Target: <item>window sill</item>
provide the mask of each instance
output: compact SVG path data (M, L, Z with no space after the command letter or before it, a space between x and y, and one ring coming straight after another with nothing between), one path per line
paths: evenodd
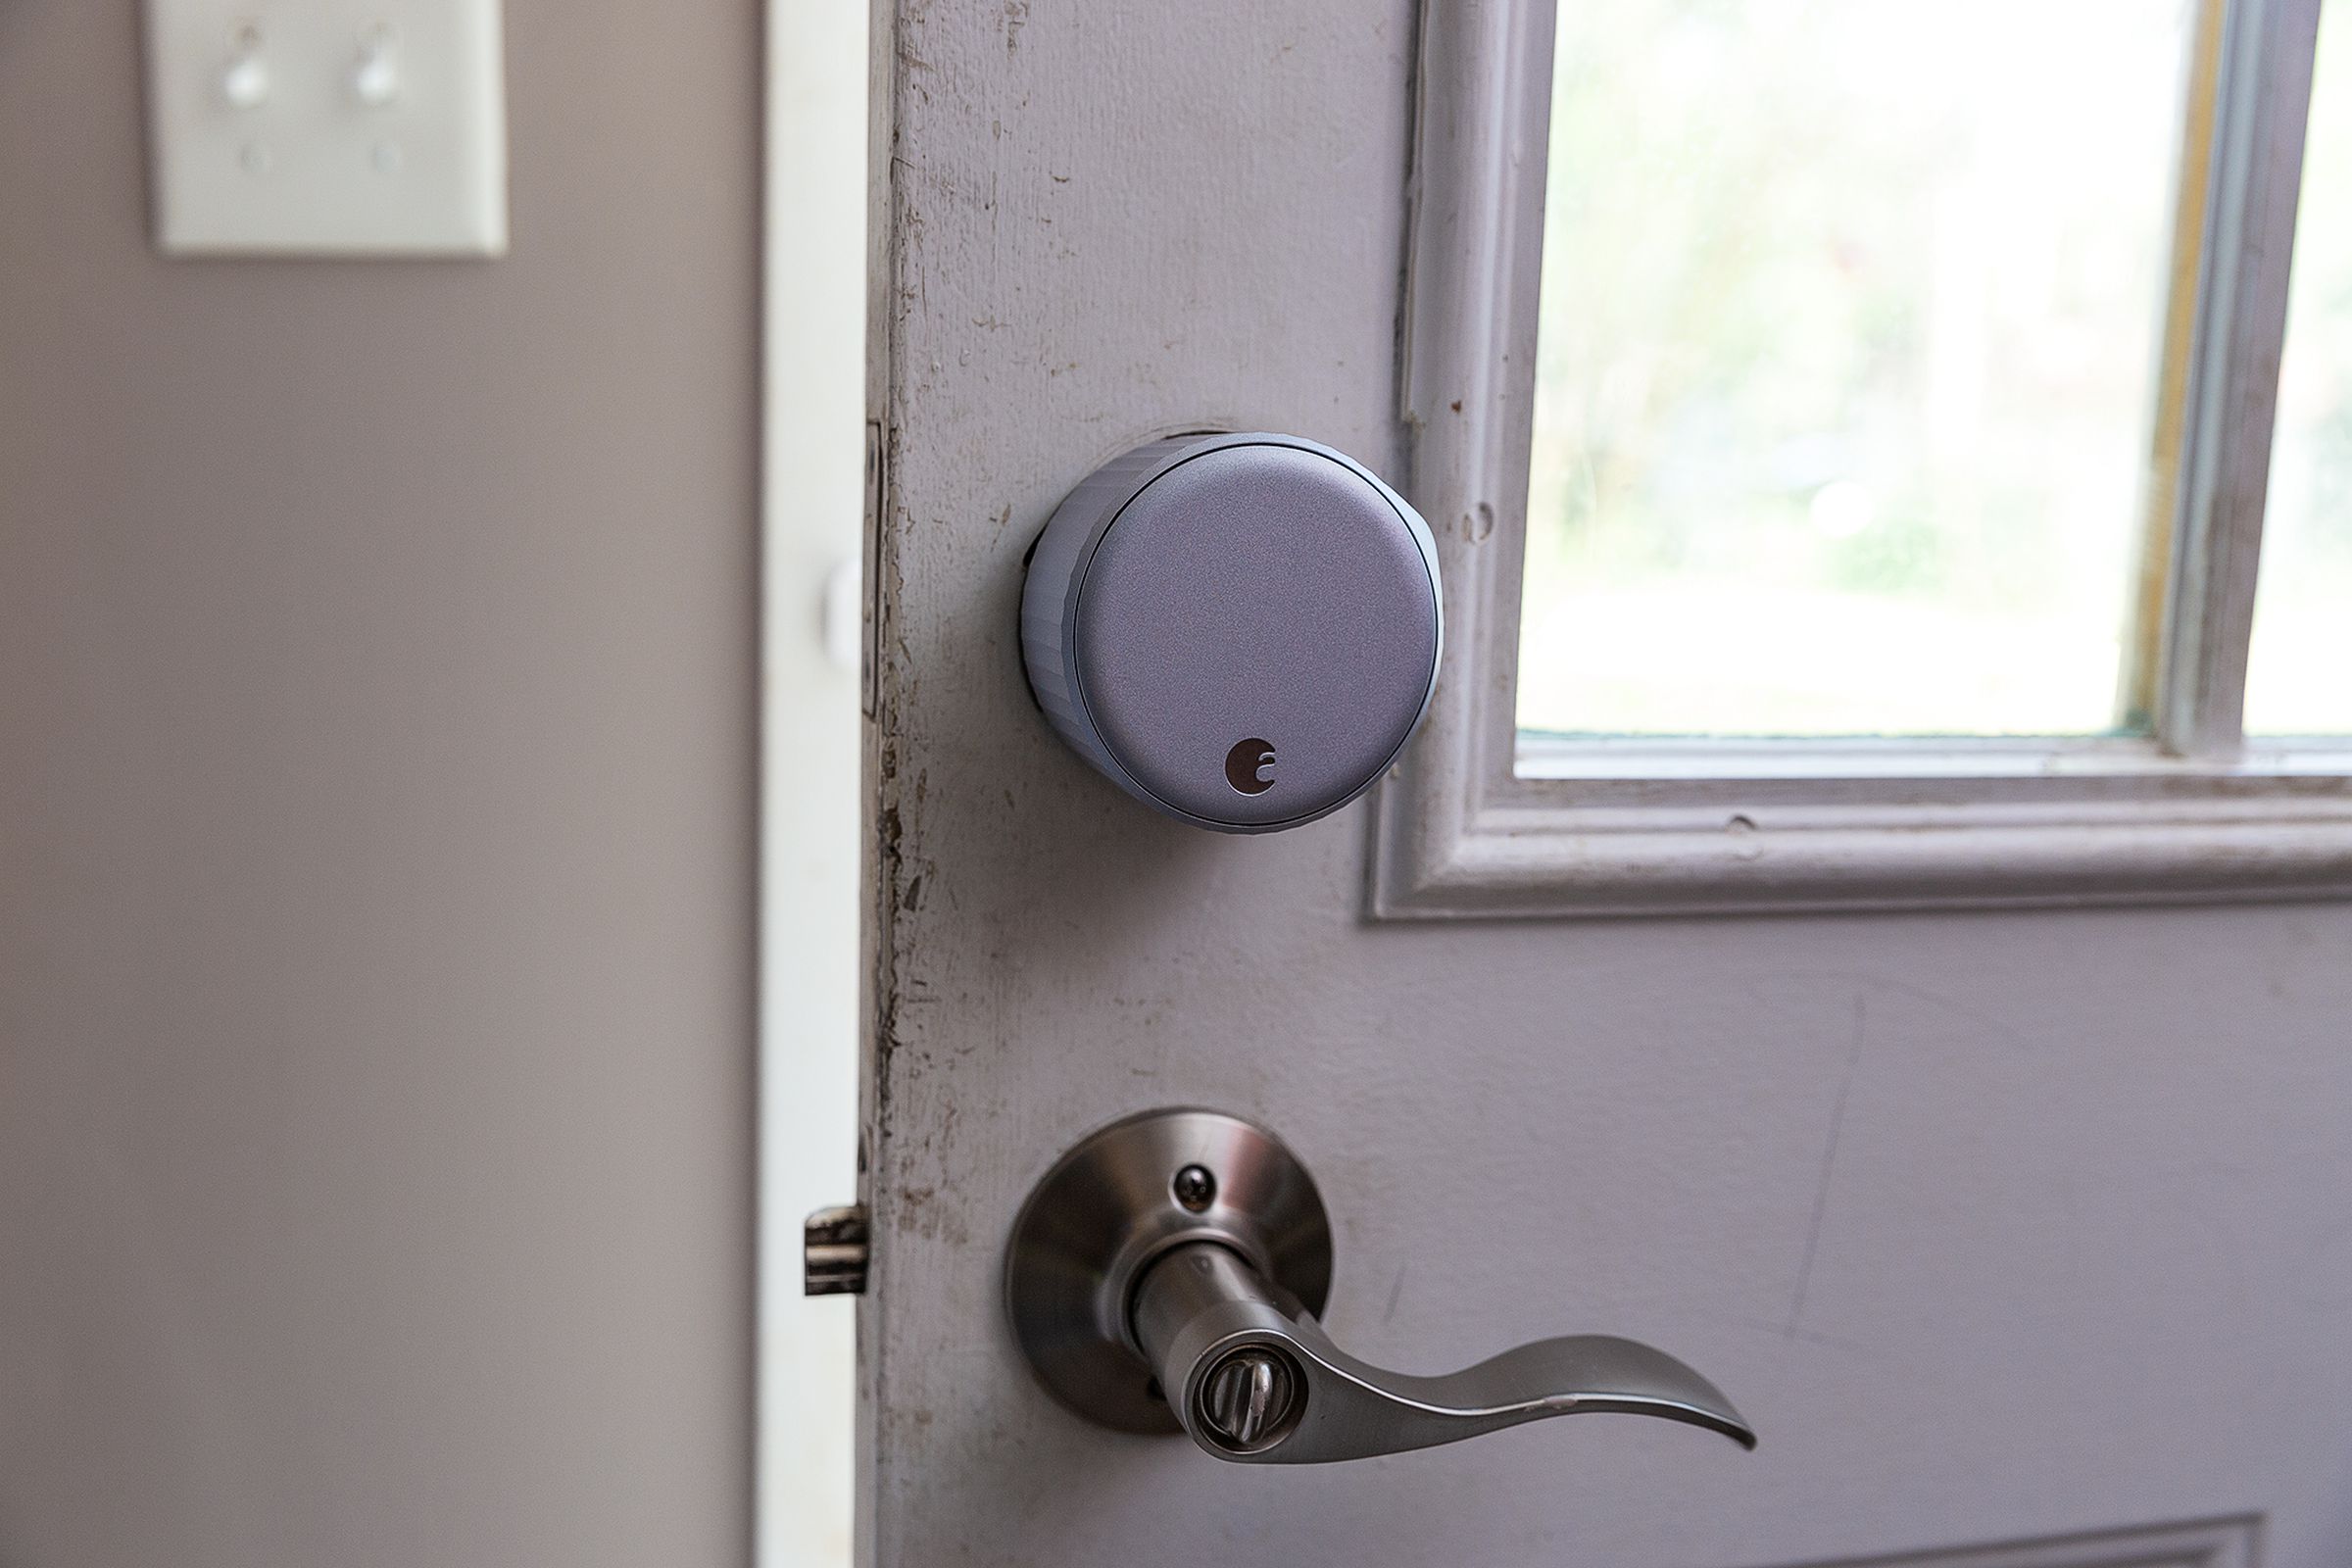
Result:
M1516 737L1513 775L1522 781L1577 781L1592 786L1583 797L1613 787L1649 793L1656 785L1718 781L1742 784L1787 780L1851 791L1876 781L1902 781L1918 786L1942 782L2044 779L2104 780L2172 781L2171 789L2282 788L2315 780L2352 778L2352 749L2341 740L2251 741L2229 762L2169 756L2143 737L1936 739L1724 740L1666 738L1569 737L1522 731Z
M1515 777L1477 801L1472 790L1439 789L1427 765L1387 785L1372 906L1380 918L1550 917L1918 908L2064 906L2352 896L2352 759L2337 751L2271 754L2227 766L2167 760L2142 747L2090 743L2082 748L1875 748L1875 771L1822 772L1838 752L1780 753L1769 770L1710 752L1704 773L1636 777L1599 775L1608 748L1534 747Z

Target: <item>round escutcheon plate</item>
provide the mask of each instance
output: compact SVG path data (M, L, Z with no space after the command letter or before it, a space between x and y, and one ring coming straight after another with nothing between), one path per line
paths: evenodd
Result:
M1006 1302L1013 1332L1041 1380L1059 1401L1092 1420L1133 1433L1171 1434L1180 1430L1132 1339L1129 1317L1134 1287L1149 1263L1180 1242L1215 1241L1231 1248L1318 1314L1328 1297L1332 1265L1331 1233L1322 1200L1302 1165L1271 1133L1238 1118L1202 1109L1145 1112L1098 1131L1064 1155L1041 1180L1015 1221L1005 1258Z

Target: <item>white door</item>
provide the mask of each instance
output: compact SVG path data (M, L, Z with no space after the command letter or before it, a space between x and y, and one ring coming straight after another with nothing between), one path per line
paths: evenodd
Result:
M2290 232L2315 6L2100 6L2119 75L2162 76L2151 189L2191 191L2189 241L2082 256L2083 299L2157 300L2128 373L2155 406L2204 409L2152 448L2189 476L2168 520L2152 717L2082 736L1837 744L1517 741L1521 574L1539 569L1529 503L1535 301L1575 213L1543 208L1555 19L1542 0L1020 0L985 5L880 6L873 416L879 439L867 798L871 857L864 1179L874 1241L860 1326L862 1555L877 1564L1790 1565L1854 1559L1996 1565L2352 1564L2352 934L2344 796L2334 752L2239 742L2270 398L2253 346L2279 331ZM1227 837L1147 810L1057 741L1025 684L1017 620L1025 553L1061 498L1097 466L1153 438L1201 429L1292 431L1359 459L1428 514L1445 570L1447 645L1436 702L1402 764L1372 798L1295 831ZM1223 1463L1190 1441L1092 1425L1045 1391L1007 1322L1004 1254L1021 1204L1064 1152L1122 1117L1188 1105L1247 1118L1295 1151L1328 1208L1334 1271L1321 1325L1349 1355L1408 1373L1444 1373L1545 1336L1609 1332L1661 1348L1710 1378L1760 1434L1753 1453L1696 1427L1608 1412L1544 1421L1422 1450L1304 1466ZM1622 71L1658 97L1809 66L1702 35L1725 16L1787 39L1836 6L1674 6ZM1919 87L2085 40L2042 33L2037 9L1873 2L1929 29ZM1981 83L2059 168L2104 133L2026 91L2051 73ZM2072 353L2064 408L2095 402L2104 350L2038 335L1984 387L1930 378L2002 416L2007 370ZM1814 480L1804 524L1840 543L1865 527L1868 497ZM1844 650L1852 691L1871 690L1927 612L1888 619L1889 648ZM1988 228L1947 216L1988 255L2039 220L1994 202ZM2000 343L1998 314L1939 319L1942 344ZM1971 13L2011 34L1962 48L1930 24ZM2067 425L2018 461L2077 463ZM2105 450L2134 507L2142 452ZM1561 28L1634 0L1562 0ZM1800 602L1826 617L1859 602L1842 587ZM1628 122L1626 159L1665 131ZM2171 178L2181 145L2211 173Z

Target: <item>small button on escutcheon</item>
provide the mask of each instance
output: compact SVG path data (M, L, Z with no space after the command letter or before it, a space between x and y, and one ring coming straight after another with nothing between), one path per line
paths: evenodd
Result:
M1215 1177L1207 1168L1197 1163L1186 1165L1176 1173L1171 1183L1171 1190L1184 1209L1196 1213L1205 1211L1214 1200L1216 1193Z

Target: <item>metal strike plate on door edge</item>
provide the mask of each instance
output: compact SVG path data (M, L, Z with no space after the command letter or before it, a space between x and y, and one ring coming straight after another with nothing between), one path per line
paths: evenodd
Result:
M1315 1184L1290 1150L1258 1126L1214 1111L1172 1110L1144 1113L1102 1130L1069 1152L1038 1184L1016 1221L1006 1253L1005 1298L1015 1336L1045 1387L1080 1416L1137 1434L1184 1432L1215 1458L1244 1463L1321 1463L1434 1446L1548 1416L1592 1412L1646 1414L1709 1429L1753 1448L1755 1432L1716 1387L1674 1356L1632 1341L1594 1334L1536 1341L1446 1377L1408 1376L1373 1366L1339 1349L1317 1322L1332 1279L1331 1228Z

